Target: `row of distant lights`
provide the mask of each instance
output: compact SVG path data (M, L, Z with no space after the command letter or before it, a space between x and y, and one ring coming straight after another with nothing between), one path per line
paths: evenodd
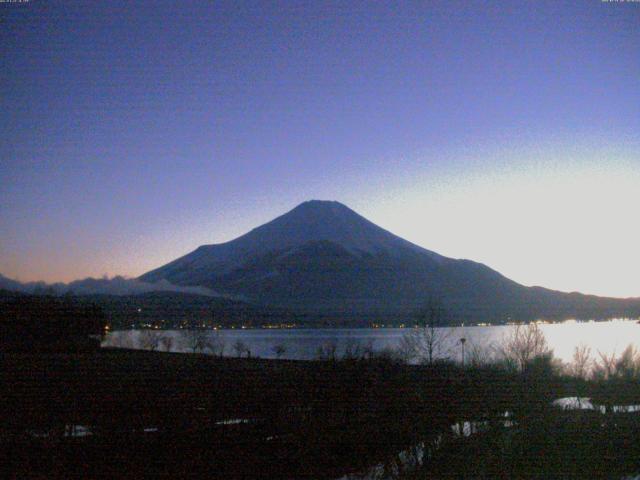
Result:
M276 324L274 325L269 324L258 327L264 329L286 329L297 328L298 326L294 324ZM383 324L374 323L370 326L375 329L382 328L418 328L417 325L408 326L404 323L396 326ZM139 326L143 328L156 329L161 329L160 325L147 323ZM248 329L253 327L244 325L237 327L233 324L229 329ZM537 320L531 323L541 324L549 324L554 323L546 320ZM483 327L492 326L492 323L487 323L483 322L476 325ZM224 329L220 324L215 326L209 327L213 330ZM182 329L188 329L192 327L188 325L182 324L177 328ZM520 322L507 321L505 325L518 325ZM569 323L576 322L576 320L566 320L562 323ZM105 326L105 331L110 331L110 325ZM199 328L207 328L207 326L204 322ZM142 308L137 308L138 313L142 312ZM131 328L135 328L135 324L131 324ZM461 323L460 326L464 327L465 323Z
M238 326L232 325L226 328L230 329L251 329L255 328L266 329L292 329L299 328L299 326L295 324L278 324L274 325L269 324L257 326L258 327L244 325ZM421 328L417 325L411 325L407 326L406 324L394 325L376 324L372 324L371 328L377 329L390 328ZM130 328L135 329L137 325L140 328L154 329L158 330L163 328L159 325L155 324L146 323L144 324L131 324ZM225 328L221 325L213 326L207 326L206 324L202 324L196 327L198 328L216 330L221 330ZM190 325L182 324L176 327L178 329L189 329L194 327ZM491 326L491 323L479 323L478 326ZM108 324L104 330L109 330L110 328ZM517 323L508 323L508 325L514 325ZM538 323L550 323L548 322L535 322ZM464 327L464 323L459 326Z
M262 325L257 328L268 329L291 329L299 327L294 324L279 324L277 325ZM137 327L141 328L158 330L163 328L159 325L146 323L147 324L132 324L129 326L133 329ZM198 328L216 330L221 330L225 328L221 326L207 326L206 324L202 324L196 327ZM232 329L250 329L255 327L248 326L246 325L238 326L233 325L227 328ZM190 329L194 327L190 325L186 325L182 324L182 325L177 326L177 329ZM105 326L105 330L110 330L110 325Z

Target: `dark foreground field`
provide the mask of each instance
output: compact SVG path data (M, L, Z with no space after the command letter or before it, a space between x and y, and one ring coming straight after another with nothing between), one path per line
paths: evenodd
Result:
M550 406L553 399L582 393L606 401L624 390L628 404L639 397L634 379L617 385L582 382L557 376L543 365L520 372L510 372L493 366L462 369L453 365L407 366L388 359L360 359L308 362L220 358L201 355L105 350L86 354L5 354L1 357L0 428L0 461L12 477L71 478L166 476L170 478L337 478L379 466L379 473L400 478L464 477L615 478L640 470L640 450L636 441L640 425L634 413L563 412ZM451 427L467 421L472 435L456 435Z
M165 474L172 476L275 478L307 476L311 478L332 478L352 469L362 468L413 440L412 428L393 419L425 411L421 393L406 391L412 383L403 379L410 371L389 364L355 363L268 361L241 359L222 359L204 356L113 350L87 354L13 354L2 357L2 447L6 462L18 478L28 473L81 477L98 475ZM81 437L69 436L72 425L88 426L94 435ZM444 426L452 420L443 418L436 421Z

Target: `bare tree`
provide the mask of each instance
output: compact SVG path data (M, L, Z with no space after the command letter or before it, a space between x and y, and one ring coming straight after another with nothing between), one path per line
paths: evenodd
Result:
M478 343L468 342L469 344L466 349L466 361L468 366L475 367L479 367L491 364L494 359L492 345L482 345Z
M616 356L614 352L609 355L605 352L598 351L598 356L599 358L594 361L594 367L593 374L595 378L605 380L615 376L615 372Z
M337 360L337 342L334 340L327 340L318 347L316 354L316 358L319 360L329 360L333 361Z
M170 352L172 350L173 342L173 337L167 334L167 335L162 336L160 342L162 346L166 352Z
M364 345L362 351L362 358L368 359L372 359L375 355L374 344L372 339L369 339Z
M243 341L239 340L238 340L234 343L233 348L237 357L242 357L242 355L248 352L248 349L246 345Z
M537 323L531 323L527 325L518 324L504 340L502 344L498 349L499 354L506 362L511 364L520 371L525 371L530 363L535 359L552 353L548 346L545 336Z
M221 336L219 331L217 329L214 336L209 336L208 342L206 347L211 353L213 355L221 357L224 356L224 352L226 348L226 343L225 339Z
M404 334L400 341L399 350L405 361L432 364L438 359L448 358L451 346L449 339L453 332L451 329L443 328L446 324L446 312L441 301L431 298L424 309L419 312L416 327Z
M593 360L591 357L591 348L584 344L580 344L574 348L574 351L572 361L566 368L567 373L573 377L585 380L589 378L592 372Z
M608 355L602 352L598 352L599 358L595 363L593 376L597 379L604 380L615 378L631 381L636 380L640 375L640 354L634 346L630 344L617 359L615 352Z
M206 330L196 329L184 329L180 331L181 337L181 341L182 347L194 353L200 352L201 353L207 348L208 342L208 335Z
M632 381L638 378L640 371L640 354L633 344L630 344L623 352L616 362L615 365L616 376L625 380Z
M272 349L276 356L276 358L280 359L286 352L286 347L281 343L280 343L273 346Z
M140 348L153 351L157 350L160 345L161 340L161 336L160 332L150 329L146 329L139 332L138 343Z
M364 357L364 348L358 340L352 338L348 338L346 342L343 354L343 359L348 360L356 360Z
M132 336L132 330L125 330L123 331L118 331L110 332L107 337L105 343L107 345L120 348L131 349L136 348Z

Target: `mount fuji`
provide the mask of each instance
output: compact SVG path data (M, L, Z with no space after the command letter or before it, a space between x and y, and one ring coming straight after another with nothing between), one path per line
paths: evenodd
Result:
M313 200L301 204L285 214L229 242L202 246L190 253L139 277L141 281L153 283L164 280L180 286L204 287L260 305L285 308L313 315L326 315L345 318L367 317L406 318L422 308L429 299L436 297L444 306L452 322L498 322L540 319L636 317L640 315L640 299L616 299L523 286L480 263L446 257L407 241L374 224L341 203Z

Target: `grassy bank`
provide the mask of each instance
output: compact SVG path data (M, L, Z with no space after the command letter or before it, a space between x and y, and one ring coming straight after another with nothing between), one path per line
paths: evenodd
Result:
M556 476L612 475L640 471L639 455L633 439L640 430L634 413L564 412L550 405L554 399L578 394L618 405L623 391L625 401L640 403L636 380L621 377L581 380L559 374L542 359L522 372L493 364L463 368L449 363L411 366L386 358L312 362L213 357L201 355L119 350L104 350L93 353L4 354L1 358L0 439L3 458L16 479L29 474L70 478L164 474L176 478L194 476L209 478L337 478L347 473L367 472L372 465L386 466L389 476L424 479L429 476L510 477L523 475ZM455 434L451 426L474 422L469 436ZM406 453L415 445L423 445L410 469ZM398 462L398 453L404 451L404 462Z

